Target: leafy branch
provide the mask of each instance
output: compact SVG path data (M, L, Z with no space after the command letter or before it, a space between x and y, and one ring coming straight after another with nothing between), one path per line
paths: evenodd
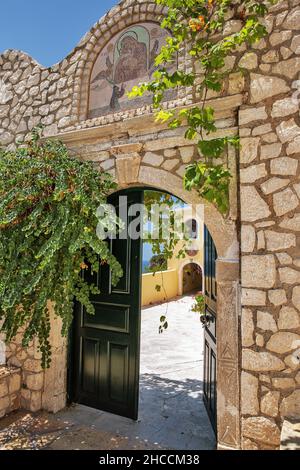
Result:
M230 138L226 137L212 138L217 129L214 109L206 104L210 92L221 92L226 78L235 70L226 66L226 58L239 51L242 45L252 46L268 34L262 18L268 13L270 6L276 4L278 0L266 0L262 1L242 0L235 2L228 0L155 0L159 4L167 7L167 14L160 25L171 33L157 58L155 63L158 68L151 82L135 86L129 94L130 97L138 97L149 91L153 96L153 105L156 112L156 121L167 123L171 129L187 124L186 139L197 141L199 159L187 167L184 182L185 189L189 190L196 189L204 199L215 204L222 214L226 214L229 209L229 187L231 175L224 160L229 145L239 147L239 137ZM192 86L199 97L200 105L181 110L165 110L163 103L165 92L178 87L187 88ZM175 70L178 56L184 48L193 59L194 66L192 71ZM240 22L239 31L227 34L225 26L230 11ZM197 84L196 68L201 71L201 82Z

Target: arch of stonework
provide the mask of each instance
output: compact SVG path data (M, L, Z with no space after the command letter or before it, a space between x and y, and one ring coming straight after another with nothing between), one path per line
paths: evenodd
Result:
M137 172L132 171L134 165L130 162L131 156L126 156L121 158L122 164L117 171L117 180L119 189L139 187L154 187L162 191L166 190L182 200L186 203L199 208L199 218L203 219L214 240L218 252L217 269L216 275L218 287L217 316L217 423L218 443L219 447L226 446L238 448L240 444L240 407L239 384L239 328L238 324L239 310L239 274L240 270L239 249L236 226L236 221L224 218L212 204L204 202L195 191L187 191L183 189L183 178L166 171L141 165Z

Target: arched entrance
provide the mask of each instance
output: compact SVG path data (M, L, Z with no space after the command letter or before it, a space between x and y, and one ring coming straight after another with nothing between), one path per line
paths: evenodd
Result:
M123 346L121 347L120 348L120 344L119 344L115 352L117 351L116 358L117 358L115 364L116 364L115 371L110 371L110 376L115 378L119 376L120 372L120 363L123 368L122 371L123 377L125 377L125 369L128 365L129 364L126 360L126 353L124 356L124 350ZM224 396L221 388L221 396L222 400L220 403L221 407L220 405L221 416L222 418L222 411L223 413L223 418L224 416ZM131 186L131 191L135 188L137 189L141 189L141 185L145 187L145 185L135 183L135 184L125 186ZM125 381L121 384L121 389L122 387L124 391L124 386L129 383L129 378L127 377ZM133 381L130 385L134 387L130 389L132 390L136 390L135 386ZM133 360L137 364L138 364L138 360L136 356ZM216 361L215 364L214 372L216 372L217 367L216 366ZM94 347L91 349L95 350L95 345L91 345ZM138 415L130 414L133 417ZM110 360L109 358L110 364L112 364L111 358ZM117 396L119 392L115 390ZM136 398L132 398L136 403ZM217 354L215 354L215 359L217 358ZM218 431L219 433L220 426L218 427ZM129 407L125 406L126 410ZM222 291L222 284L221 286L221 293ZM221 385L222 383L222 376L221 378ZM86 374L89 376L90 374L91 373ZM217 331L218 329L218 324L217 326ZM219 386L218 388L218 393L219 391ZM95 366L95 362L94 365L92 368ZM223 243L223 247L224 249L224 245ZM230 283L230 279L228 279L229 281ZM225 400L225 404L226 406L226 402ZM149 177L148 179L149 182ZM137 270L136 273L138 272ZM228 272L227 275L228 277ZM221 306L222 308L222 303ZM149 172L148 175L149 176Z
M204 279L203 274L203 270L202 266L198 262L191 260L186 260L182 265L179 274L179 289L180 295L192 292L203 292L203 285Z
M77 403L137 420L138 414L140 347L140 334L142 319L140 304L141 295L141 239L131 238L130 224L133 210L139 210L136 205L142 202L145 191L141 188L133 188L113 194L110 198L110 203L116 207L118 216L122 214L123 223L128 227L127 238L113 239L111 244L113 253L122 265L124 275L116 287L111 284L108 269L99 259L99 275L90 277L89 273L84 273L86 281L96 284L100 289L100 293L90 297L97 313L91 318L78 303L75 314L73 362L73 382L70 388L74 393L72 399ZM173 417L179 416L182 428L191 433L193 428L188 418L198 415L199 445L203 445L202 429L206 430L206 442L214 445L213 433L209 429L209 424L201 398L203 394L202 390L215 390L215 369L207 374L209 383L202 385L203 375L203 332L198 316L190 310L191 303L186 305L181 303L173 308L173 317L170 312L169 324L172 330L171 343L163 340L168 339L169 329L161 339L158 334L159 317L147 332L152 339L146 348L147 370L141 377L143 412L151 406L154 407L152 413L146 412L146 418L149 422L156 411L157 420L161 420L160 409L160 400L172 399L171 386L181 391L182 410L180 405ZM179 375L177 380L170 380L169 376L165 377L161 364L185 369L188 363L187 358L196 370ZM156 398L153 405L149 402L149 389ZM192 326L182 335L187 319ZM124 220L124 212L121 208L122 204L126 205L127 214ZM193 296L186 296L190 302L194 302ZM200 270L200 280L202 289L202 270ZM195 411L190 409L195 405Z

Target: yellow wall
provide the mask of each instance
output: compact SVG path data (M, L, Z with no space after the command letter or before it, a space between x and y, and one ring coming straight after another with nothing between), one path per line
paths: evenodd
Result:
M178 274L177 270L167 270L169 271L157 272L153 277L153 273L147 273L142 275L142 306L144 306L155 303L160 302L174 298L178 295ZM162 275L163 277L163 282L166 294L163 289L159 292L155 289L155 285L162 285Z
M203 238L204 232L204 225L202 220L194 214L191 207L186 207L183 211L183 217L185 221L195 218L198 224L198 237L196 240L192 240L190 249L191 248L199 251L195 256L191 257L186 254L185 258L178 259L177 257L179 250L186 246L186 242L182 241L178 242L175 248L173 258L168 261L168 271L163 271L164 283L167 293L167 299L163 290L161 292L157 292L155 288L156 285L161 285L161 272L157 273L154 277L152 273L147 273L142 275L142 307L153 303L167 301L177 296L182 295L183 291L183 284L182 275L183 267L189 263L195 263L199 265L203 268L204 264L204 242Z

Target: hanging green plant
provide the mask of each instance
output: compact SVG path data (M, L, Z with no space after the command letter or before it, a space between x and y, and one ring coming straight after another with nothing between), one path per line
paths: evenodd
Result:
M171 129L181 126L188 126L184 137L197 142L199 156L197 161L188 166L184 180L185 190L196 189L205 200L213 203L223 215L229 212L229 187L231 175L225 158L229 145L239 147L239 137L220 137L214 136L217 130L214 109L206 103L211 92L221 92L225 82L233 71L242 71L238 66L229 68L225 59L238 53L245 44L249 48L267 35L267 30L263 22L263 18L278 0L241 0L233 2L229 0L156 0L156 3L167 8L167 12L160 26L171 33L155 62L157 69L150 82L135 86L129 94L130 97L142 96L149 91L153 96L153 106L156 111L156 120L168 124ZM164 109L163 100L166 92L177 87L186 88L193 87L198 96L198 105L179 110ZM193 60L193 67L189 67L188 71L174 70L178 55L184 48ZM227 32L225 27L228 17L237 20L238 31ZM199 84L196 70L201 70L201 79Z
M99 221L96 215L99 205L106 202L107 196L115 187L110 175L95 169L92 163L84 162L70 156L68 150L60 141L40 141L40 131L36 129L27 145L19 145L15 151L0 149L0 318L3 322L1 331L5 333L8 342L14 338L20 328L24 328L23 347L27 347L33 338L38 338L43 367L49 367L51 359L51 348L49 343L50 321L48 302L52 301L55 314L62 319L62 335L67 335L73 316L73 300L78 300L86 309L88 313L93 314L94 310L89 298L98 291L96 286L87 284L82 277L82 270L90 269L97 272L100 258L102 263L108 263L111 270L113 283L116 283L122 274L121 266L110 252L107 243L97 237L96 231Z

